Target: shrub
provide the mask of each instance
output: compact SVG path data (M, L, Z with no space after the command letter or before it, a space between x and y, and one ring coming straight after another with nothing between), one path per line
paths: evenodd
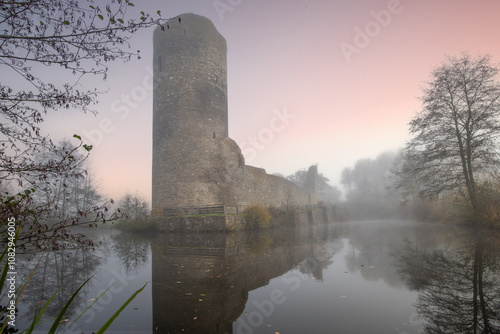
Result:
M491 227L500 227L500 193L499 186L498 182L484 181L479 183L477 187L477 191L481 208L480 216L477 222L481 225Z
M435 220L439 220L447 223L458 224L463 224L487 227L500 227L500 195L499 186L497 182L486 180L476 183L476 190L480 205L480 211L478 215L474 214L468 195L465 189L460 189L449 193L443 196L433 204L433 212L432 216Z
M244 209L243 213L245 216L245 220L248 228L252 229L259 228L267 227L271 219L271 216L268 210L263 206L259 204L254 204Z

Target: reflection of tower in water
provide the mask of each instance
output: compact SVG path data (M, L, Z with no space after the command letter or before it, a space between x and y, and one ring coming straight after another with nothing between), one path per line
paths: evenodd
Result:
M273 233L269 232L257 235L209 234L194 235L190 234L163 235L152 243L153 316L154 333L207 333L220 334L233 333L232 324L243 313L248 297L248 292L268 284L271 279L280 276L295 267L314 252L313 241L306 232L297 231Z

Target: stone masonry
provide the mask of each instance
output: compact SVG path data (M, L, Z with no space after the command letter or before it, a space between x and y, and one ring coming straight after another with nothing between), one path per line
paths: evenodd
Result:
M299 205L315 205L317 201L317 167L313 166L309 169L306 187L302 188L283 178L267 174L264 169L245 165L245 160L237 143L228 137L228 122L226 41L218 32L212 22L204 17L193 14L179 15L181 22L170 23L169 28L157 28L154 33L154 61L153 137L152 202L153 215L161 216L169 209L179 209L189 207L217 206L234 207L244 204L262 204L266 206L278 206L292 202Z

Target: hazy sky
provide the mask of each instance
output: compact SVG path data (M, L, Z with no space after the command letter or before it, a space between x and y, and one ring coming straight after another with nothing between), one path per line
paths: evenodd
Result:
M400 148L409 137L407 124L419 109L419 97L431 70L440 64L447 55L459 55L463 50L473 54L490 54L495 62L500 62L500 2L493 0L336 0L201 0L149 1L141 0L136 2L136 9L154 12L159 9L165 18L188 12L209 17L227 41L228 58L229 135L241 146L248 164L265 168L267 172L287 175L317 163L320 171L331 180L331 184L338 185L341 170L361 158L373 158L380 152ZM138 192L151 199L152 113L151 69L152 65L152 30L138 32L132 41L132 48L141 50L143 58L138 61L112 64L107 81L98 85L109 90L95 107L99 114L95 116L71 111L58 112L47 117L45 128L59 138L80 134L86 142L94 145L90 161L103 192L117 200L125 191Z

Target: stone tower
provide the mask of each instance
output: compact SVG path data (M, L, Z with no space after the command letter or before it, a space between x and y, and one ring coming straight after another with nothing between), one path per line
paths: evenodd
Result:
M153 136L153 164L152 175L154 180L152 185L153 211L159 214L166 206L171 208L215 204L220 201L213 197L217 195L219 189L214 189L215 182L211 178L210 173L217 173L217 163L218 142L228 136L227 78L226 41L219 33L211 21L204 17L193 14L184 14L179 16L181 22L171 22L168 29L158 27L154 33L154 61Z
M246 165L241 150L236 143L228 137L228 125L226 41L218 32L212 22L204 17L193 14L184 14L179 16L179 22L170 23L169 27L157 28L154 33L154 55L153 132L152 205L153 216L161 216L202 207L223 208L225 213L234 208L256 203L268 206L280 206L291 194L295 203L299 205L314 205L317 200L317 187L313 186L317 179L317 167L310 170L309 181L306 187L298 187L290 181L273 175L269 175L262 169Z

